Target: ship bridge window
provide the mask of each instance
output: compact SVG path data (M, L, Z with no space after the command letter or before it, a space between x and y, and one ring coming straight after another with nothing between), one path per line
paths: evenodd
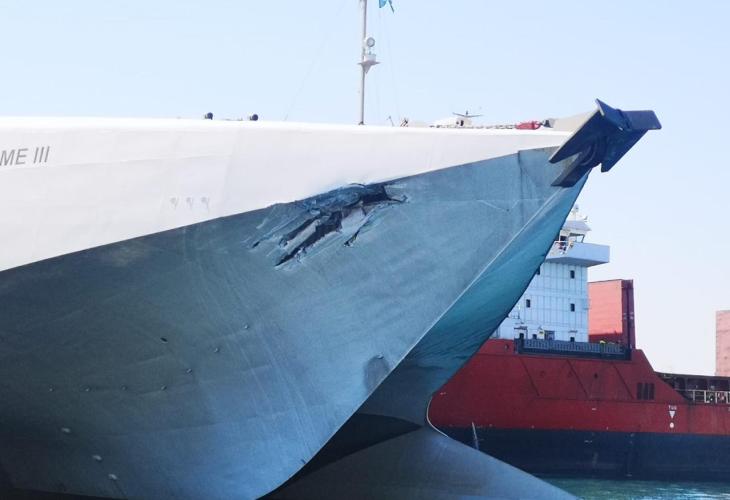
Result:
M636 399L643 400L653 400L655 396L655 388L654 383L643 383L639 382L637 385L637 395Z
M730 385L726 379L714 379L713 382L713 386L714 384L716 390L723 391L729 391L730 389Z

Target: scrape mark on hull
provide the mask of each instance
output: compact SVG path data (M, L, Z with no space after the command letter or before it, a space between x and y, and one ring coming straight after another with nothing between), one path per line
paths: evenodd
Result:
M304 218L299 216L274 230L253 244L251 248L257 248L262 241L278 238L278 247L284 250L276 259L275 266L280 266L294 260L298 260L312 248L333 233L352 232L351 236L345 241L344 246L352 246L362 230L371 226L373 214L384 208L407 201L405 196L398 198L389 193L387 184L380 183L368 185L353 185L342 188L299 202ZM293 225L293 229L286 230Z

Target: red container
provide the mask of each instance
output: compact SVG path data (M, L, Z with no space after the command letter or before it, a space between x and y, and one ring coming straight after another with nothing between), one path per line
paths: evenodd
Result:
M723 311L717 311L716 316L716 375L730 377L730 309Z
M595 342L605 341L616 343L628 347L635 347L634 305L633 280L609 280L589 283L588 288L590 305L589 314L589 342Z

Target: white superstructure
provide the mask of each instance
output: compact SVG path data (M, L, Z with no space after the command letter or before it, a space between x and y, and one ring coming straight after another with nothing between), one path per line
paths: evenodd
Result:
M586 217L582 216L576 205L571 212L550 251L523 295L508 316L495 332L494 338L523 338L588 342L588 268L609 262L609 246L584 242L586 234L590 231Z

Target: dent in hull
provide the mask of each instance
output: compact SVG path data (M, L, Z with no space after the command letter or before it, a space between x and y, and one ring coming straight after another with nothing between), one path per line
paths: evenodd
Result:
M490 266L560 188L549 187L561 167L547 164L549 150L539 150L392 181L385 188L387 196L368 207L362 196L335 228L309 223L314 239L297 230L311 216L312 201L285 204L51 259L0 273L0 299L4 305L0 323L0 396L5 403L0 410L0 459L14 486L106 496L205 498L255 497L275 489L306 463L369 396L481 276L490 276ZM533 271L525 266L513 281L528 280Z
M519 219L521 226L511 228L510 235L499 240L499 245L473 279L428 332L364 404L359 412L399 418L420 424L425 423L429 401L435 391L444 384L458 371L489 337L506 316L524 291L549 250L586 180L587 174L570 188L560 189L550 188L548 169L532 171L530 167L546 160L546 150L520 152L515 159L526 172L544 177L535 186L541 188L524 196L531 200L532 210L524 210Z

